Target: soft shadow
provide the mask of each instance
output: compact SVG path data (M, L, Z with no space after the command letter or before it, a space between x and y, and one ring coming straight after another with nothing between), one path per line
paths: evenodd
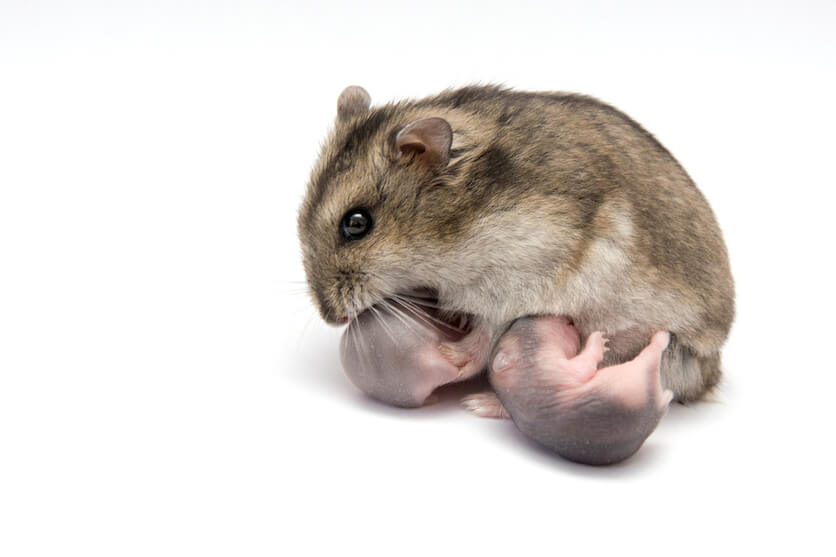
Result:
M445 385L436 389L430 397L430 403L418 408L402 408L389 405L373 398L354 388L355 395L351 398L366 410L389 416L401 417L411 419L435 419L442 415L447 416L452 412L465 412L460 403L460 399L470 394L484 391L489 389L488 382L482 375L466 381ZM347 382L348 378L342 377Z
M331 331L320 331L306 336L306 340L296 345L293 368L286 371L296 381L308 383L316 390L330 392L342 404L348 404L379 415L401 419L437 419L442 416L447 417L452 413L468 414L459 401L467 395L490 390L489 383L484 375L463 382L450 384L438 388L431 397L432 403L419 408L401 408L388 405L369 396L357 389L343 373L338 352L339 337ZM472 421L477 428L481 423L488 427L499 442L530 455L532 459L553 470L582 477L607 478L623 478L645 473L659 464L664 456L664 448L655 443L653 434L638 452L621 463L605 466L590 466L566 460L550 449L542 446L524 436L510 420L494 420L478 418ZM694 419L694 415L702 404L686 406L674 404L660 424L660 428L678 429Z
M519 431L510 420L504 420L491 429L498 439L512 448L526 453L546 468L565 473L588 478L607 478L618 479L645 474L656 466L662 461L664 450L653 442L653 436L631 457L619 463L603 466L595 466L577 463L563 458L552 450L541 445L528 438Z
M668 432L676 431L683 432L693 427L700 427L707 422L715 420L721 420L725 417L729 407L724 400L706 400L686 404L676 403L672 404L658 426L658 430Z

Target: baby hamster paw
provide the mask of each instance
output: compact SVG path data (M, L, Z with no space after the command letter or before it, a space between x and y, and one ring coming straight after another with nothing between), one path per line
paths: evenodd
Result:
M441 343L439 347L439 353L451 364L458 368L457 381L463 381L480 373L487 364L487 357L490 353L491 329L484 324L477 322L467 335L456 341L449 341Z
M479 417L507 419L510 417L495 393L492 391L484 391L486 392L476 393L463 397L461 401L462 406L470 412Z
M572 324L563 318L546 316L518 320L498 343L489 373L489 379L503 405L518 428L527 436L570 460L593 465L611 464L626 459L637 451L665 413L672 396L670 391L662 391L660 379L661 356L670 338L666 332L655 333L647 347L634 359L625 363L595 370L605 351L605 338L599 333L591 334L583 350L577 354L578 335Z
M597 368L598 364L602 361L605 353L608 349L607 344L608 340L601 331L595 331L588 336L586 344L582 352L576 356L576 361L590 367Z

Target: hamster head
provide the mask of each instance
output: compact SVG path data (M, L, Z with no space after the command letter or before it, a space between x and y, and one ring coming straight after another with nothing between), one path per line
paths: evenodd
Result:
M392 104L370 110L370 96L361 87L349 87L339 96L337 117L333 131L323 146L319 159L314 168L298 218L298 230L309 287L315 303L326 322L336 325L354 318L365 309L394 295L440 288L456 254L462 230L473 218L474 207L463 207L461 197L449 187L459 171L451 161L453 130L442 109L436 110L411 103Z

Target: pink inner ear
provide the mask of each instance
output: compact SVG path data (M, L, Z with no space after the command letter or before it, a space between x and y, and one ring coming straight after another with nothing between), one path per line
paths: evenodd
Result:
M434 167L446 165L449 161L449 154L452 142L452 130L449 124L442 118L433 117L421 119L408 124L398 133L396 143L401 155L416 155L417 159L425 165Z
M418 154L423 154L426 150L426 146L419 142L413 142L409 143L403 143L399 145L401 153L405 154L409 154L413 153Z

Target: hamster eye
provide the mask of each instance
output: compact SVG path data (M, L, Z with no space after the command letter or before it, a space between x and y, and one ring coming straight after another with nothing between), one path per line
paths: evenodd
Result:
M371 231L373 224L372 217L366 209L356 208L348 211L343 217L341 221L340 230L343 236L348 240L356 240L365 236Z

